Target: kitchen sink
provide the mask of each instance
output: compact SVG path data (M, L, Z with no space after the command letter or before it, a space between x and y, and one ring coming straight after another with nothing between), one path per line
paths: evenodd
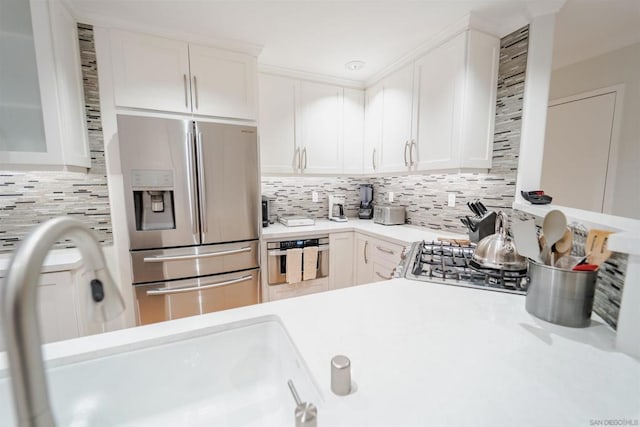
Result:
M322 396L313 378L278 316L266 316L137 343L133 349L129 346L81 359L47 368L47 375L54 416L58 425L63 426L262 426L294 425L294 401L287 386L287 380L292 379L301 397L322 409ZM15 424L10 386L7 371L0 373L0 425L8 426Z

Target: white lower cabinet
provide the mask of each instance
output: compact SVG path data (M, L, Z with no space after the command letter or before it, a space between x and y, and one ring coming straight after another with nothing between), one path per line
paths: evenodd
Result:
M353 286L354 282L354 232L345 232L343 233L334 233L329 235L330 254L329 289L336 289Z
M359 233L355 233L355 258L354 262L355 280L355 284L362 284L391 279L396 267L400 262L402 253L404 246L378 238L373 237Z

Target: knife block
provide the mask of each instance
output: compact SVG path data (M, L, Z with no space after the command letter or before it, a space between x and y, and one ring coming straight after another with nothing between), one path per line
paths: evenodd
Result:
M474 243L477 243L485 237L496 233L495 226L497 214L493 211L491 211L486 213L483 217L479 219L475 222L476 226L476 231L469 230L469 240Z

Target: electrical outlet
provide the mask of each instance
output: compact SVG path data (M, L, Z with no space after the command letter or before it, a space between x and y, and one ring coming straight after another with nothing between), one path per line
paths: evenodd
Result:
M454 193L448 193L448 205L449 207L453 207L455 206L456 198L456 194Z
M394 192L390 191L389 193L388 191L388 200L389 202L393 202L394 200Z
M312 193L312 202L318 202L319 200L318 196L318 192L314 191Z

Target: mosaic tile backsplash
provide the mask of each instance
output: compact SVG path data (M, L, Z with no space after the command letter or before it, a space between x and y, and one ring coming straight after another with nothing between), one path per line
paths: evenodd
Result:
M110 244L112 240L112 231L110 214L99 101L96 57L93 39L93 27L79 23L78 28L84 86L85 105L92 165L88 173L72 172L26 172L0 171L0 253L11 252L22 238L37 224L56 216L69 215L81 220L94 230L101 244ZM58 242L57 247L71 247L70 241Z

